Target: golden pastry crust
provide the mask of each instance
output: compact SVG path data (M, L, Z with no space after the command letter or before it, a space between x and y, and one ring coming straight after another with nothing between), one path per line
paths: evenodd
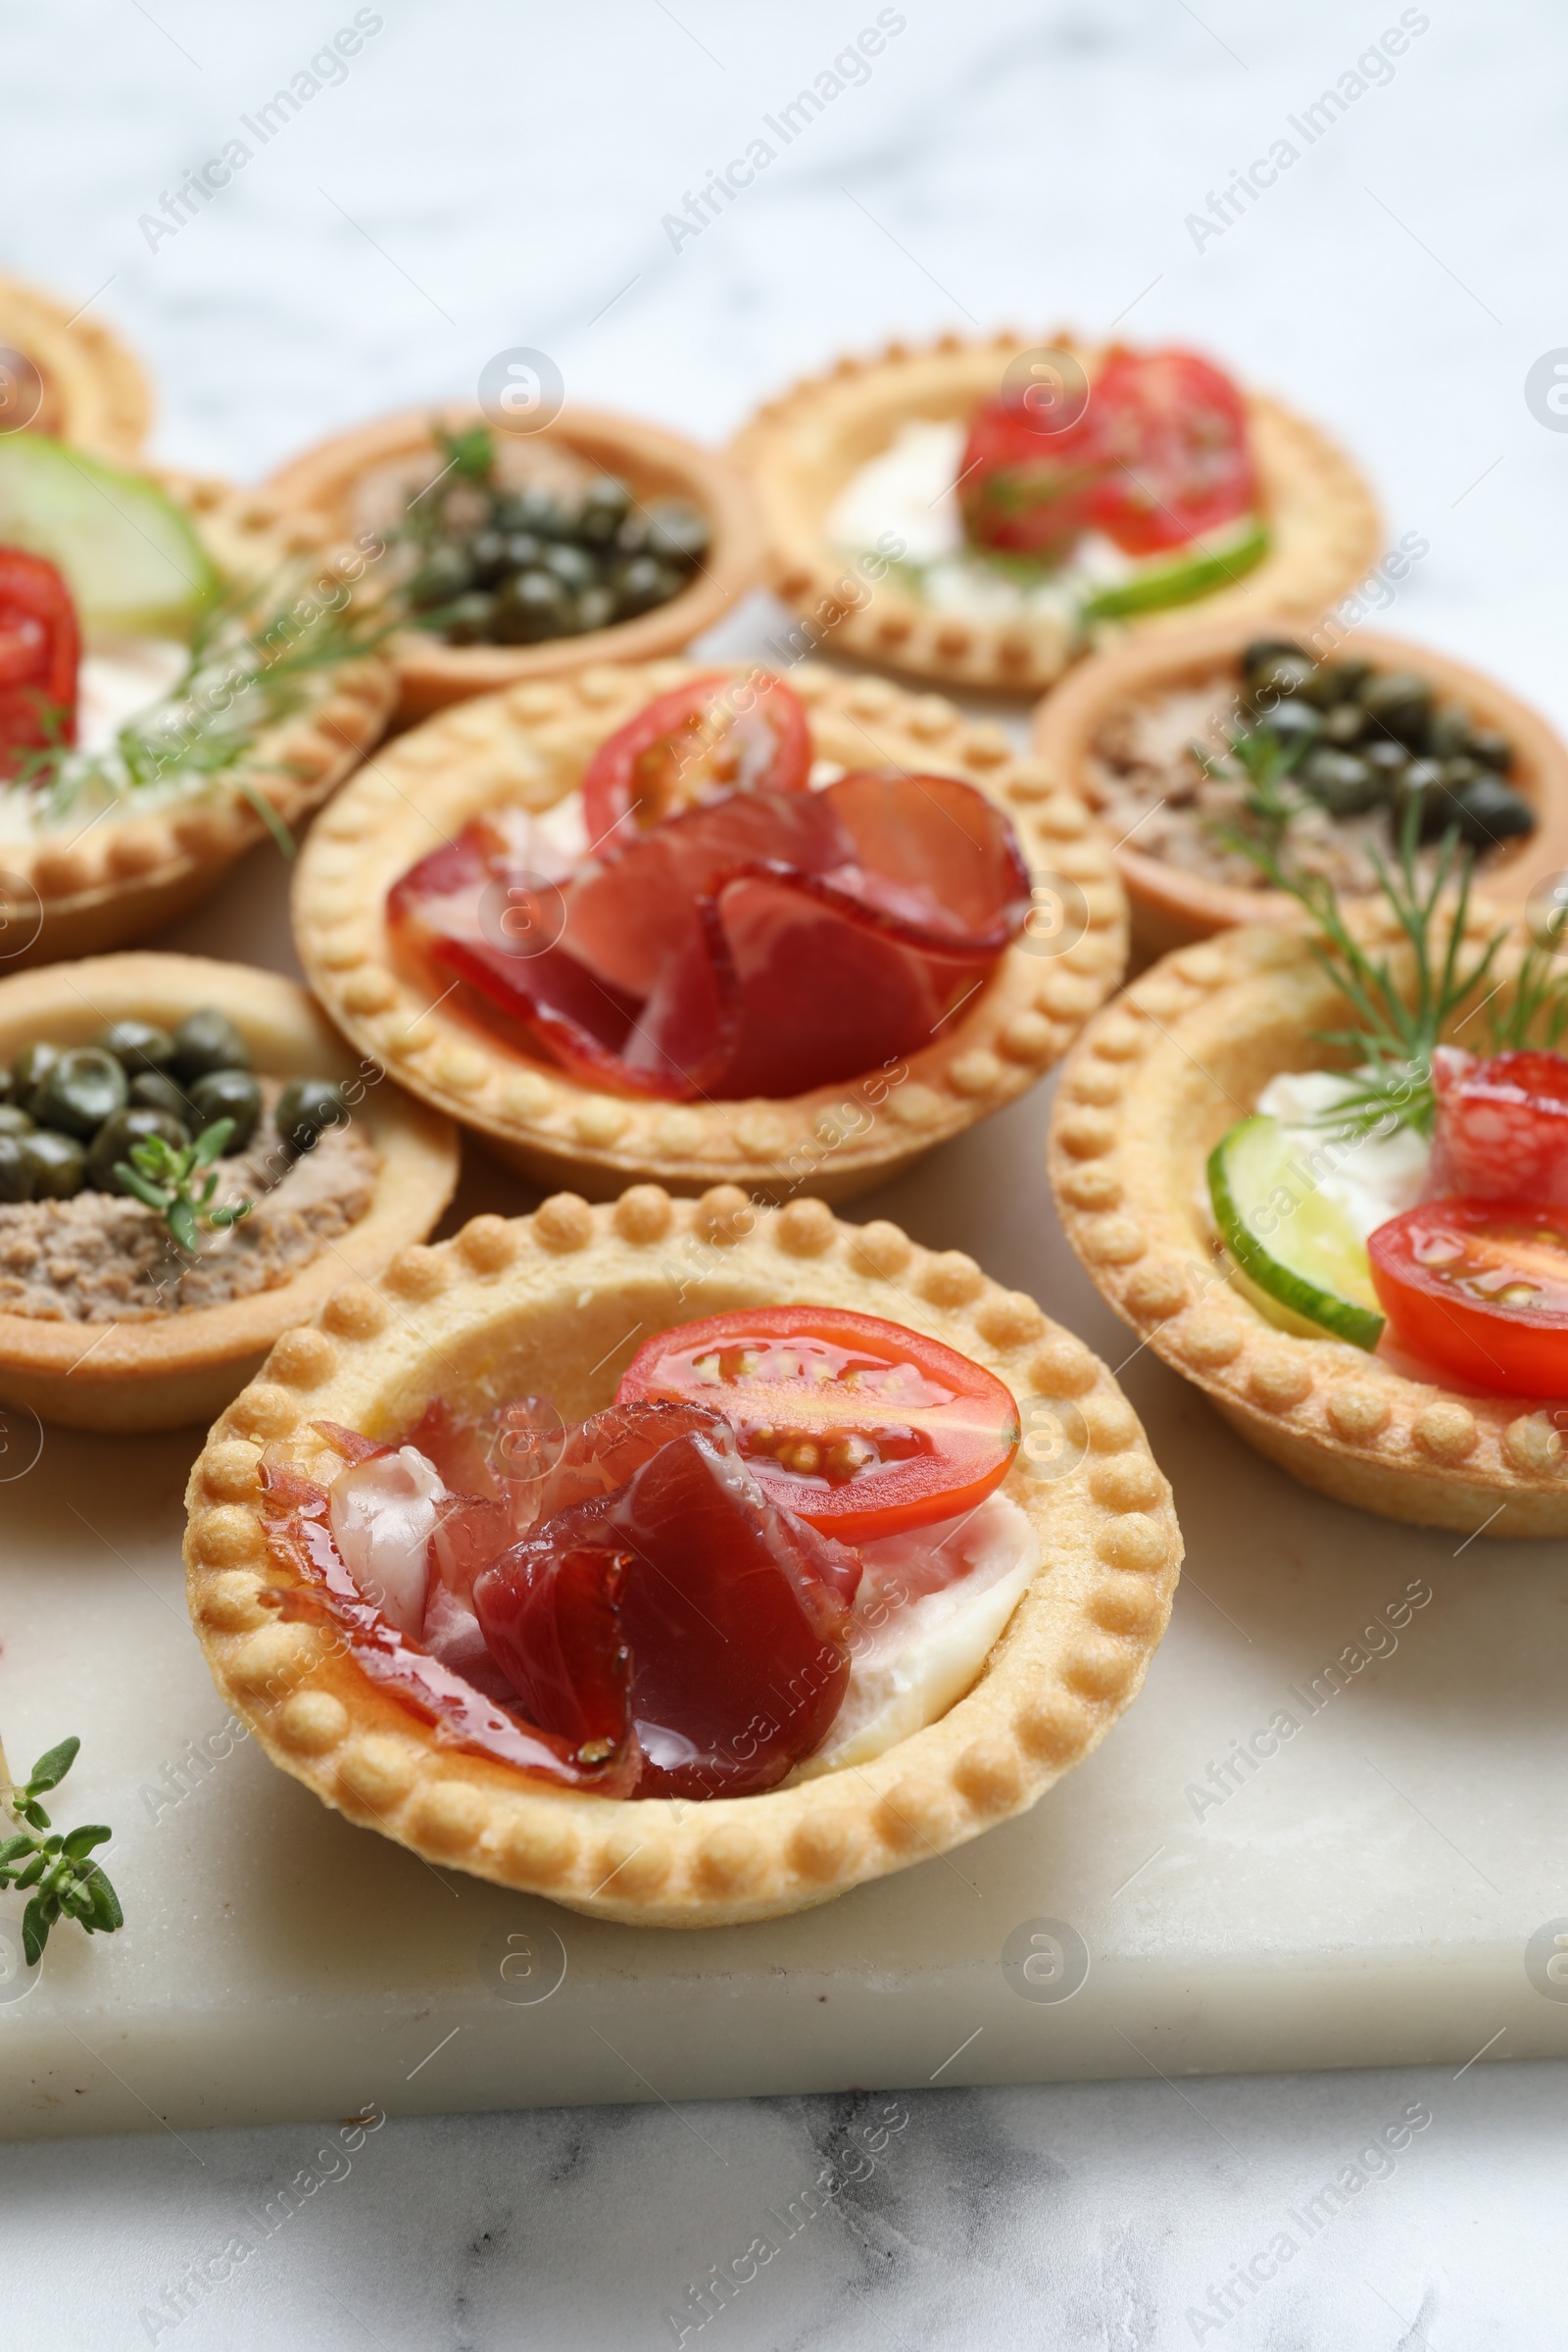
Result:
M213 889L236 858L270 833L240 781L290 829L318 806L384 733L396 699L396 673L383 655L366 655L307 672L303 708L256 734L252 755L212 789L172 799L146 813L94 817L0 843L0 900L9 938L27 941L4 959L11 970L118 948L163 928ZM215 481L159 473L160 484L188 514L222 575L244 581L283 577L319 553L321 577L331 576L324 533L312 519L286 515L272 500Z
M209 1419L253 1374L281 1332L308 1315L348 1277L374 1277L396 1252L429 1233L457 1185L459 1142L450 1123L372 1077L352 1112L381 1161L368 1213L284 1285L216 1305L132 1324L57 1322L0 1312L0 1399L66 1426L122 1432L174 1428ZM0 979L0 1066L40 1036L64 1046L89 1044L111 1020L135 1017L173 1029L191 1011L215 1004L235 1021L262 1074L355 1079L358 1065L303 989L279 976L246 966L186 956L132 952Z
M134 459L146 438L152 413L151 391L139 362L106 326L36 288L5 276L0 279L0 346L21 353L37 369L37 410L25 423L91 454L117 463Z
M1075 797L1048 789L1037 763L1017 760L998 726L969 724L940 697L913 698L877 678L851 678L804 664L788 680L808 704L816 754L847 765L889 764L958 776L999 801L1015 823L1024 857L1082 936L1014 944L990 982L937 1041L886 1073L786 1099L671 1105L587 1090L554 1064L519 1054L401 970L392 955L383 908L391 882L482 808L504 799L541 810L574 787L593 749L658 693L719 665L670 662L638 668L597 668L463 706L397 739L361 771L316 826L297 866L293 900L296 943L313 989L361 1051L392 1064L401 1083L480 1133L495 1152L534 1179L610 1199L640 1174L689 1194L724 1177L772 1198L803 1189L838 1200L882 1180L1028 1089L1120 978L1125 956L1122 901L1110 858Z
M710 519L713 536L704 565L683 590L662 607L608 628L526 647L502 645L449 646L418 628L399 632L391 646L401 678L400 722L408 724L460 700L535 679L564 675L598 662L640 662L677 651L713 624L757 579L762 563L760 527L750 487L726 459L661 427L609 413L570 409L517 443L520 461L532 449L624 478L639 500L676 497L696 505ZM289 509L317 514L334 537L352 536L366 514L363 486L379 473L430 453L432 412L423 409L387 417L318 444L274 472L267 491ZM447 429L460 430L485 421L479 408L460 405L432 413ZM504 465L509 437L497 436Z
M1208 622L1168 637L1138 639L1087 662L1040 706L1032 725L1033 748L1051 776L1092 804L1091 761L1095 744L1111 713L1128 705L1212 682L1217 694L1233 682L1242 649L1251 639L1276 633L1298 639L1320 658L1331 659L1342 649L1379 667L1416 673L1445 701L1461 705L1479 724L1506 735L1516 752L1508 782L1530 802L1539 817L1535 833L1506 844L1478 879L1477 890L1504 917L1520 912L1539 878L1568 865L1568 747L1541 715L1491 678L1422 645L1358 629L1348 633L1330 613L1308 621L1283 613L1264 619L1252 614ZM1206 880L1124 844L1115 849L1116 865L1128 894L1134 952L1144 961L1231 927L1249 923L1300 923L1300 909L1283 893L1255 892Z
M755 481L769 548L769 578L782 599L811 623L818 642L839 656L872 661L953 686L1039 694L1056 683L1075 655L1061 622L1037 615L993 622L937 611L888 578L872 583L827 536L827 515L850 478L910 419L963 417L996 390L1008 360L1039 343L1073 352L1091 376L1103 356L1065 331L1036 340L1010 332L977 344L952 336L918 352L895 342L875 359L843 358L828 375L805 379L760 410L737 436L732 453ZM1201 600L1203 612L1214 615L1319 611L1362 577L1380 553L1380 520L1369 488L1355 467L1321 431L1261 393L1247 396L1251 440L1273 536L1270 553L1233 586ZM1190 623L1190 606L1097 629L1100 645Z
M599 1208L563 1194L523 1220L479 1217L440 1248L405 1250L376 1286L350 1285L326 1302L313 1326L284 1335L263 1372L216 1425L190 1478L186 1551L190 1611L219 1688L275 1761L331 1806L439 1863L627 1924L699 1927L778 1917L950 1848L1028 1806L1090 1751L1136 1692L1167 1622L1182 1551L1168 1487L1110 1373L1026 1298L1000 1290L962 1253L922 1250L890 1224L843 1225L815 1199L760 1210L727 1186L689 1205L647 1184ZM422 1723L369 1683L340 1645L309 1623L280 1621L259 1594L293 1578L269 1557L258 1502L262 1453L313 1474L341 1466L312 1431L319 1417L374 1433L407 1427L436 1391L450 1398L547 1388L567 1419L607 1404L636 1344L650 1332L730 1306L801 1301L860 1308L940 1338L999 1374L1074 1459L1063 1475L1039 1483L1016 1464L1004 1488L1032 1517L1045 1560L972 1690L936 1723L868 1764L758 1796L703 1802L622 1801L545 1788L514 1769L440 1746Z
M1067 1238L1102 1296L1161 1358L1200 1389L1249 1443L1307 1485L1357 1506L1414 1524L1516 1538L1568 1535L1568 1463L1551 1409L1517 1398L1460 1394L1441 1381L1407 1377L1387 1359L1327 1337L1299 1337L1276 1327L1229 1280L1203 1211L1206 1155L1278 1072L1320 1065L1313 1032L1345 1025L1346 1007L1301 936L1249 926L1173 955L1146 972L1090 1025L1064 1069L1048 1147L1051 1181Z

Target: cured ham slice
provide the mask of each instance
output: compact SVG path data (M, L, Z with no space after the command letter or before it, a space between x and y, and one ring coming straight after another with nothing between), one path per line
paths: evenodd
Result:
M1454 1048L1439 1048L1433 1059L1438 1110L1424 1198L1568 1203L1568 1057L1543 1050L1515 1051L1480 1060Z

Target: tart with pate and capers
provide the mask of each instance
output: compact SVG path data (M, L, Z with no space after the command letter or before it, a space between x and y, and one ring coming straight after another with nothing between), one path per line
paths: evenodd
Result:
M392 644L401 681L400 718L408 724L455 701L606 661L633 662L679 650L715 623L757 577L761 551L750 490L726 460L658 426L605 413L568 409L530 430L495 430L476 408L399 415L320 443L278 469L267 487L290 511L315 513L334 539L373 532L389 551L377 576L396 589L404 621Z
M1348 904L1377 893L1377 860L1393 860L1404 808L1418 801L1422 859L1430 865L1450 823L1477 855L1475 886L1498 911L1521 911L1538 878L1568 866L1568 747L1542 717L1496 682L1426 647L1342 625L1331 615L1306 624L1237 617L1165 638L1133 642L1089 661L1039 708L1033 747L1047 768L1087 802L1117 844L1116 862L1129 898L1134 953L1146 960L1238 923L1294 919L1294 905L1229 837L1237 821L1278 803L1289 850L1305 870L1324 876Z
M275 1338L347 1278L371 1275L435 1224L457 1181L458 1146L452 1125L357 1065L302 988L270 973L192 956L129 952L0 980L0 1401L70 1426L118 1431L172 1428L208 1418L251 1376Z
M1310 1486L1392 1518L1516 1539L1568 1533L1568 975L1559 906L1536 928L1500 926L1471 901L1450 831L1433 871L1420 871L1413 810L1381 897L1348 913L1323 878L1273 859L1309 918L1308 929L1241 927L1165 957L1092 1023L1066 1067L1049 1147L1052 1183L1068 1237L1102 1295L1157 1353L1204 1391L1249 1443Z
M1115 1382L1088 1349L959 1253L920 1250L891 1224L844 1225L813 1198L767 1211L724 1185L686 1204L646 1184L600 1207L558 1194L528 1219L475 1218L452 1243L402 1251L376 1283L348 1283L292 1332L215 1427L190 1478L186 1554L191 1613L220 1690L276 1762L334 1808L436 1862L628 1924L701 1927L798 1911L949 1848L1026 1808L1090 1750L1136 1692L1167 1621L1182 1549L1168 1489Z
M949 336L927 351L893 344L876 360L843 359L829 375L803 381L757 413L733 445L760 497L773 586L801 616L811 642L952 685L1035 694L1054 685L1074 660L1129 631L1164 630L1200 608L1211 615L1319 611L1361 577L1378 557L1378 513L1363 478L1321 431L1190 351L1087 347L1065 333L1048 346L1008 334L976 344Z
M31 430L59 438L78 450L116 462L133 460L142 446L150 421L152 403L144 371L129 350L106 326L40 290L10 278L0 278L0 433Z
M364 547L327 553L314 521L283 521L276 505L213 484L124 470L34 432L0 438L0 956L12 968L131 943L168 922L213 887L243 850L270 836L291 852L289 828L318 805L383 731L396 695L392 666L374 650L380 626L353 585L367 570Z
M314 830L295 874L294 932L312 987L354 1043L532 1177L611 1198L637 1175L693 1193L722 1177L773 1198L803 1189L840 1199L879 1181L1029 1088L1120 977L1123 916L1109 857L1072 795L1050 794L994 724L967 725L949 704L803 664L789 676L671 662L539 682L449 711L398 739L348 786Z

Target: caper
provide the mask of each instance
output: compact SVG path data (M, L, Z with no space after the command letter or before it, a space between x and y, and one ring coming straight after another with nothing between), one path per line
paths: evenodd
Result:
M58 1132L40 1131L17 1141L18 1149L27 1163L30 1175L29 1198L70 1198L82 1189L86 1181L86 1153L79 1139Z
M488 528L477 533L469 544L468 555L473 579L482 587L494 587L505 575L509 568L506 535L493 528Z
M1364 760L1379 781L1380 791L1385 794L1395 788L1409 763L1409 756L1404 746L1387 738L1379 738L1359 747L1358 756Z
M27 1200L32 1197L33 1167L24 1150L23 1139L10 1133L0 1133L0 1203L9 1204Z
M445 610L444 630L447 641L455 646L491 641L494 631L494 600L490 595L475 591L459 597Z
M608 546L614 538L631 506L631 494L627 485L616 477L603 475L590 483L583 495L576 521L577 537L587 546Z
M1242 671L1250 678L1277 656L1285 656L1301 660L1308 660L1303 649L1297 641L1266 638L1249 642L1243 649L1240 659Z
M236 1026L221 1010L207 1006L187 1016L175 1033L174 1072L188 1083L214 1070L250 1068L251 1053Z
M1468 714L1460 706L1449 704L1439 707L1433 713L1427 731L1426 750L1429 756L1445 760L1470 754L1471 734Z
M190 1099L176 1083L163 1072L141 1072L131 1078L129 1088L130 1105L158 1109L189 1126L192 1122Z
M0 1068L0 1103L8 1103L14 1100L14 1087L12 1071L7 1068Z
M29 1114L19 1105L12 1103L0 1104L0 1136L18 1137L33 1131L34 1123Z
M408 594L411 604L418 611L446 604L471 587L473 580L473 566L466 552L458 545L448 542L433 547L409 583Z
M613 591L605 585L596 583L583 591L576 601L574 616L574 633L585 633L606 627L616 617L616 599Z
M496 598L493 625L495 635L501 643L532 643L568 633L571 616L571 600L563 583L550 572L538 568L522 572L508 582Z
M496 525L505 531L528 531L550 539L564 537L570 527L569 520L556 497L547 489L536 485L523 488L500 502L496 512Z
M101 1048L87 1047L62 1054L30 1097L27 1106L37 1125L83 1138L91 1137L100 1125L125 1103L128 1092L127 1076L118 1058Z
M23 1050L12 1065L13 1099L24 1103L60 1056L61 1049L49 1043L35 1042Z
M1420 808L1419 832L1423 839L1439 833L1454 818L1452 810L1445 807L1443 763L1429 759L1419 758L1408 761L1398 779L1396 792L1396 823L1402 828L1410 805L1414 803Z
M572 544L559 543L547 548L544 559L544 568L569 590L579 593L598 582L598 570L593 559L585 550Z
M99 1048L115 1056L129 1075L143 1071L163 1071L173 1061L174 1040L167 1029L136 1019L123 1019L109 1024L94 1042Z
M527 531L518 531L508 535L506 542L508 569L514 572L536 567L543 560L546 543L538 534Z
M1360 700L1369 717L1389 735L1417 750L1425 750L1432 710L1432 693L1426 681L1413 673L1388 671L1375 674L1364 686Z
M1370 663L1353 660L1320 663L1317 675L1321 698L1326 708L1341 702L1354 702L1359 700L1366 683L1373 673Z
M1360 813L1376 805L1382 795L1381 783L1366 760L1351 753L1320 746L1309 754L1298 772L1304 788L1331 815L1342 816Z
M1473 728L1471 732L1467 749L1471 757L1487 767L1500 774L1507 774L1513 762L1513 749L1508 739L1498 731L1485 728Z
M1252 710L1266 716L1275 706L1284 699L1298 699L1311 682L1313 666L1305 656L1279 654L1249 675L1247 705Z
M1263 712L1259 723L1285 744L1312 743L1321 731L1322 721L1320 713L1305 702L1295 698L1287 698Z
M1530 804L1490 771L1484 771L1457 796L1459 820L1465 837L1482 848L1526 835L1536 830L1537 817Z
M682 501L659 501L649 508L648 549L650 553L686 570L696 568L707 554L710 539L709 520L694 507Z
M1329 745L1338 749L1347 749L1359 743L1366 725L1365 714L1354 702L1339 702L1330 707L1323 718L1323 739Z
M624 556L639 556L648 552L651 524L646 509L633 508L620 524L615 535L614 545L616 552Z
M195 1116L193 1129L198 1134L224 1117L234 1121L234 1131L224 1149L224 1157L243 1152L251 1141L263 1106L261 1089L256 1077L246 1069L211 1071L193 1084L190 1100Z
M298 1153L310 1151L327 1127L348 1123L349 1111L341 1086L318 1078L294 1079L285 1087L274 1109L273 1118L278 1135Z
M87 1180L96 1190L121 1194L129 1190L114 1172L117 1163L129 1161L132 1147L156 1135L177 1150L191 1141L186 1125L162 1110L143 1105L122 1108L106 1121L94 1139L87 1156Z
M624 564L615 575L614 589L618 613L628 617L652 610L667 602L680 583L677 578L666 566L651 556L639 555Z

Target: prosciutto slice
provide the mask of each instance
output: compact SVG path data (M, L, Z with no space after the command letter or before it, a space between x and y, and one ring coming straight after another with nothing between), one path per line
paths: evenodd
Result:
M676 1099L790 1095L848 1078L922 1047L981 985L1026 916L1030 889L1009 823L981 793L953 777L853 772L818 792L735 791L671 816L581 862L563 882L528 867L529 836L518 824L482 818L403 876L388 897L389 923L407 953L466 983L474 999L581 1080L610 1090Z

